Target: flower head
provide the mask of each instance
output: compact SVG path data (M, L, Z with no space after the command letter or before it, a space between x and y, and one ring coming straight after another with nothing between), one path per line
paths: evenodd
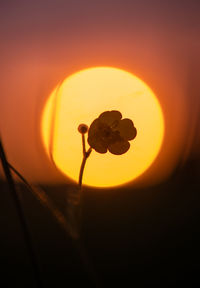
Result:
M122 119L122 114L118 111L112 110L114 111L108 111L104 112L96 119L92 123L89 129L88 134L88 142L90 146L100 153L106 153L108 149L112 154L120 155L126 153L130 147L129 140L133 140L137 135L137 131L133 123L130 119Z
M78 131L82 134L83 134L87 133L88 129L88 126L85 124L80 124L78 127Z

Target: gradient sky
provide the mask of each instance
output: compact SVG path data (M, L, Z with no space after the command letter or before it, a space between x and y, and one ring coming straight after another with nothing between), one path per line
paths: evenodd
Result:
M179 162L188 159L186 165L175 171L165 182L152 187L115 190L104 193L85 189L83 227L86 247L98 274L106 286L137 287L184 287L199 287L199 261L200 255L199 216L199 162L197 158L191 159L200 155L200 108L199 85L200 49L200 0L194 0L68 0L0 0L0 61L1 65L0 90L0 131L9 161L30 181L62 181L63 179L51 164L43 148L40 132L41 114L46 100L59 81L78 70L88 67L102 65L115 66L129 71L140 77L151 87L158 97L164 111L166 124L166 134L162 151L146 177L155 175L170 161L171 169ZM79 258L72 242L63 232L54 218L26 188L22 187L20 193L25 214L31 229L31 233L46 286L62 287L65 282L70 288L69 280L73 283L72 287L79 287L87 282ZM1 199L0 204L0 238L1 272L0 283L5 287L12 282L22 287L34 287L33 276L22 233L14 205L6 183L0 182ZM46 191L55 204L66 213L67 186L56 187L49 186Z
M92 1L88 0L54 1L0 1L0 27L1 41L0 46L1 72L0 85L1 89L0 126L2 136L10 161L32 181L41 181L50 179L60 179L60 177L51 166L42 146L40 131L41 112L49 95L58 82L73 73L81 69L93 66L115 66L129 71L142 78L153 90L159 98L166 117L166 135L163 150L167 151L164 158L163 152L154 167L157 172L165 162L166 157L176 160L185 153L186 146L189 151L193 144L193 139L197 133L198 109L198 96L199 86L197 74L199 59L199 47L200 23L199 14L200 4L198 0L186 1L110 0ZM188 144L188 134L191 139Z

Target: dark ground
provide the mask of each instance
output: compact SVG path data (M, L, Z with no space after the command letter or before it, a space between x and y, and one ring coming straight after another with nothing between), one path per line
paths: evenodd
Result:
M85 245L90 260L102 284L100 287L115 287L118 283L118 287L183 287L200 287L200 276L199 272L200 264L200 235L199 231L200 211L200 161L196 159L190 159L184 167L177 169L171 177L166 182L154 187L144 189L111 191L104 193L89 191L85 191L84 214L83 225ZM45 287L95 287L91 279L85 272L75 245L60 227L54 217L22 186L23 204L37 254L38 261ZM0 287L36 287L30 263L15 208L6 183L1 182L0 187L0 259L1 263L0 278ZM53 199L64 203L66 188L60 187L49 187L45 189Z

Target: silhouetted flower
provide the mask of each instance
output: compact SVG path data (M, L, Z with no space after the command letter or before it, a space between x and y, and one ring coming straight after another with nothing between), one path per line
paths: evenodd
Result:
M127 152L130 146L129 140L133 140L137 135L137 131L133 124L133 122L129 119L122 119L122 114L118 111L108 111L104 112L96 119L92 123L89 129L88 134L88 142L90 146L100 153L106 153L108 149L112 154L120 155Z

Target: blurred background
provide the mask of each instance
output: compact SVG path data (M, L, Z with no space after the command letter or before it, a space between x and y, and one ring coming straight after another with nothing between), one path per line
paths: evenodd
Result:
M9 162L32 184L42 186L53 202L66 215L65 203L71 183L55 169L44 148L41 133L41 118L45 103L50 94L59 82L76 71L93 66L114 66L131 72L146 82L156 94L163 109L165 120L165 137L160 153L150 169L130 187L107 190L84 188L83 227L84 243L91 263L103 287L109 287L114 285L144 287L148 285L167 287L176 287L185 283L190 287L199 287L199 225L200 151L200 117L199 76L200 58L199 47L200 19L199 14L200 4L198 0L185 1L131 0L83 1L79 0L57 1L2 1L0 3L0 31L1 35L0 54L1 62L0 93L0 133ZM92 277L88 275L81 261L80 255L73 242L49 211L24 185L18 182L19 193L31 234L45 287L56 286L60 287L84 285L95 287ZM14 284L23 287L36 287L33 273L15 206L1 169L0 196L0 250L1 270L0 283L2 287L10 287Z

